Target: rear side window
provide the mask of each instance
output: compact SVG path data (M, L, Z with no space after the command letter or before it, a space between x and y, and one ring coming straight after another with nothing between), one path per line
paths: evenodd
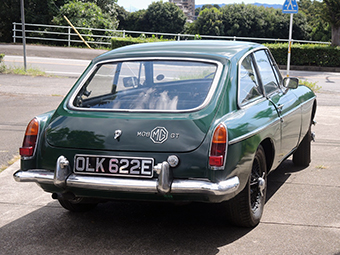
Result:
M275 91L279 88L279 81L273 64L269 56L265 50L260 50L256 52L255 51L254 55L259 71L264 89L264 90L267 95Z
M261 96L262 96L256 71L254 67L253 59L251 55L248 55L242 62L239 68L239 103L244 104L257 98Z
M195 61L163 61L150 60L146 61L125 61L100 64L97 68L78 91L72 102L73 107L92 109L131 110L158 110L163 111L186 110L194 109L202 105L205 101L211 89L218 68L217 64Z

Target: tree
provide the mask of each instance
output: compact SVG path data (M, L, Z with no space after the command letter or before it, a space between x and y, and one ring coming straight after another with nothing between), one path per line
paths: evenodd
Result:
M116 29L117 25L117 21L115 17L110 17L108 13L103 13L102 11L96 4L87 2L85 3L75 0L74 0L64 5L60 8L60 13L53 18L52 22L57 25L68 25L67 21L64 19L63 15L65 15L71 22L74 26L81 27L91 28L112 29Z
M87 41L99 41L106 40L101 36L112 36L115 32L106 30L114 30L118 27L118 22L116 16L112 16L108 13L103 13L101 9L94 3L86 2L86 3L74 0L64 5L60 9L60 13L51 21L55 24L61 26L65 25L69 25L64 16L71 22L73 26L77 27L90 28L103 29L103 31L82 30L78 28L79 33L85 33L90 36L83 37ZM90 35L95 35L93 37Z
M331 23L332 33L332 45L335 46L340 46L340 1L338 0L323 0L323 2L321 8L321 18L327 22Z
M307 19L307 22L311 29L309 32L312 41L330 41L331 39L331 27L328 22L326 22L320 17L321 11L321 7L322 3L318 1L314 0L301 0L298 2L299 8L299 13L301 12L305 14Z
M263 20L265 16L263 13L265 12L265 7L259 7L251 5L241 4L235 4L233 5L227 5L221 8L223 15L224 26L225 28L224 34L232 36L233 35L237 36L258 37L264 37L263 31L267 31L268 34L272 29L268 29L267 24Z
M146 10L142 9L143 10L137 10L139 11L129 13L127 19L124 26L120 28L123 29L133 31L146 31L146 27L145 25L146 21L145 20Z
M116 12L117 5L118 4L116 4L118 0L80 0L81 2L86 3L90 2L95 4L101 9L103 13L106 13L113 17L116 17L117 15L117 10Z
M217 8L211 7L213 8L206 8L202 11L200 12L198 17L196 21L195 20L195 25L194 27L195 31L191 31L196 34L207 35L223 35L224 29L223 23L222 20L222 12L220 12Z
M173 3L160 1L158 2L154 2L148 6L145 15L145 26L144 31L157 32L179 33L183 31L186 20L186 17L182 10L177 6Z
M115 9L117 13L117 19L119 22L118 29L122 29L120 30L126 29L127 25L128 27L129 21L128 23L129 12L124 9L125 8L116 4L115 5Z
M28 1L25 1L24 5L25 9L25 23L46 24L51 24L51 21L58 12L57 8L54 5L54 1L58 6L64 4L65 0L55 0L51 1L39 0L32 0ZM0 0L0 41L7 42L12 42L12 22L21 22L21 15L20 0Z
M197 7L195 10L195 16L197 17L200 13L202 11L205 9L210 9L215 7L216 9L220 9L220 5L216 4L210 5L212 4L207 4L203 5L201 7Z
M288 38L289 32L289 28L290 16L286 14L283 14L281 10L259 6L240 4L234 4L232 5L226 5L220 9L223 14L224 35L231 36L247 37L270 38ZM294 39L300 39L307 40L310 38L308 32L312 29L308 26L306 16L302 13L294 14L293 33Z

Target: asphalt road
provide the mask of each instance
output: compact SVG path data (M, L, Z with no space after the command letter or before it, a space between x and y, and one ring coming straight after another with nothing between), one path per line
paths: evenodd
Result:
M338 167L340 162L340 108L339 73L306 73L297 74L302 79L315 78L322 89L317 94L319 103L316 118L317 124L313 129L316 134L316 142L312 144L312 162L310 166L303 169L295 167L289 158L276 171L269 175L268 186L268 196L263 217L261 223L254 229L235 228L226 223L223 211L218 205L200 204L174 205L140 202L114 202L103 204L91 212L82 214L70 213L62 208L34 183L16 183L11 174L20 167L18 161L0 174L0 254L162 254L340 254L340 172ZM8 159L17 153L17 149L20 145L27 122L35 115L55 108L60 102L77 78L60 78L32 77L9 75L0 75L0 128L1 134L0 157Z

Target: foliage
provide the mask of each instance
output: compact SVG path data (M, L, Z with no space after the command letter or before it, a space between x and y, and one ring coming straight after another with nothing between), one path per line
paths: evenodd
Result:
M213 8L220 9L220 5L216 4L213 5L209 4L204 4L206 5L202 5L202 7L199 7L195 9L195 16L198 16L202 10L203 11L205 9L209 9Z
M55 2L58 6L64 4L65 0L52 0L48 1L38 0L32 0L28 1L24 1L25 17L25 22L29 23L50 24L52 19L57 14L58 10L55 8L54 4ZM21 22L21 11L20 0L0 0L0 41L5 42L12 42L12 22Z
M116 4L115 7L115 9L117 13L117 20L119 21L118 30L122 30L128 26L129 22L128 23L129 12L126 11L123 7Z
M290 16L283 14L281 10L270 8L266 8L262 6L256 6L249 4L232 4L223 6L219 9L215 8L206 8L200 12L195 24L187 27L187 33L193 34L231 36L246 37L269 38L288 38L290 18ZM298 39L309 40L310 38L309 32L311 31L311 27L308 25L306 15L301 13L294 15L293 32L293 38Z
M120 29L123 29L133 31L146 31L145 28L144 23L145 25L145 20L146 10L138 10L140 11L133 12L128 14L126 21L124 25L120 26Z
M85 3L75 0L73 0L66 4L61 7L60 10L61 13L54 17L52 21L55 25L68 25L67 21L64 19L63 15L65 15L71 22L74 26L80 27L93 28L110 29L114 29L117 27L117 23L115 19L111 17L106 13L103 13L102 11L96 4L87 2Z
M0 62L0 73L9 74L25 75L34 76L46 76L46 73L36 68L27 68L26 71L21 67L17 67L7 66L2 63L2 65Z
M61 26L65 25L69 25L64 16L71 22L73 26L77 27L92 28L103 29L103 31L96 31L94 35L93 30L85 30L77 29L80 34L85 34L90 35L83 38L87 41L103 41L103 35L108 36L113 36L114 32L107 30L114 30L118 27L118 22L116 18L117 12L104 13L95 3L91 2L82 2L77 0L73 0L68 3L64 5L60 8L60 12L52 21L55 25L59 25Z
M83 11L88 14L90 12L99 14L93 16L88 16L89 20L87 23L97 26L96 28L117 28L117 19L116 21L117 14L115 4L116 0L82 0L75 6L80 7L77 13L76 9L72 9L74 13L67 12L62 6L66 4L72 5L72 2L77 2L79 1L59 0L31 0L27 1L24 1L25 13L25 23L44 24L52 24L52 21L66 25L61 16L57 7L62 7L64 14L70 14L77 14L79 17L79 13ZM12 22L21 22L20 0L0 0L0 40L4 42L12 42ZM90 6L98 6L102 8L95 11L93 7L87 7ZM93 21L98 17L98 21ZM81 16L80 20L84 21ZM76 20L73 18L72 22ZM84 9L83 6L87 6Z
M5 65L1 63L3 58L4 58L5 55L4 54L0 54L0 73L3 73L5 70Z
M148 6L145 15L145 23L144 25L147 30L143 31L150 32L176 33L179 33L183 31L186 20L186 17L182 10L176 5L174 3L166 2L158 1L160 2L154 2Z
M313 90L314 93L317 93L322 87L317 85L317 82L310 82L307 80L300 80L299 84L302 85L306 86Z
M331 23L332 31L332 45L336 46L340 46L340 1L338 0L323 0L323 2L321 6L321 18L327 22Z
M128 13L125 11L118 11L120 17L123 17L123 23L121 19L120 21L119 29L123 30L136 31L154 32L173 33L179 33L183 32L186 24L186 17L182 10L179 7L172 3L159 1L160 2L154 2L148 6L147 10L141 10L134 12Z
M195 31L191 31L196 34L196 33L206 35L215 35L220 36L218 35L223 35L224 30L224 26L222 20L221 21L222 16L222 12L218 9L214 7L212 8L207 8L200 12L200 14L195 23Z
M110 16L115 18L117 15L116 6L117 8L117 0L80 0L81 2L86 3L90 2L95 4L96 5L101 9L103 13L106 13L110 15Z
M339 63L340 55L340 47L335 47L327 45L311 44L300 44L294 43L291 48L292 53L291 56L291 65L304 66L311 66L334 67L340 67L340 61ZM277 44L264 44L269 48L278 64L281 65L286 65L287 61L288 43L279 43Z
M340 4L339 0L323 0L323 2L321 8L321 17L326 21L337 27L340 26Z
M305 14L307 19L307 22L312 29L310 32L311 40L314 41L330 41L331 39L331 28L328 22L325 22L321 17L321 11L322 13L321 7L322 3L318 1L314 0L301 0L298 2L299 8L299 12L301 12Z

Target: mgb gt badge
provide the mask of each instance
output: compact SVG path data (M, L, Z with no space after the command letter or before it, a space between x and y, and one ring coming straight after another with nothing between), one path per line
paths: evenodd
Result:
M164 143L168 138L169 137L169 133L167 129L164 127L157 126L151 131L138 131L137 133L137 137L149 137L152 141L153 143L160 144ZM171 139L178 139L179 135L179 133L171 133L170 136Z

